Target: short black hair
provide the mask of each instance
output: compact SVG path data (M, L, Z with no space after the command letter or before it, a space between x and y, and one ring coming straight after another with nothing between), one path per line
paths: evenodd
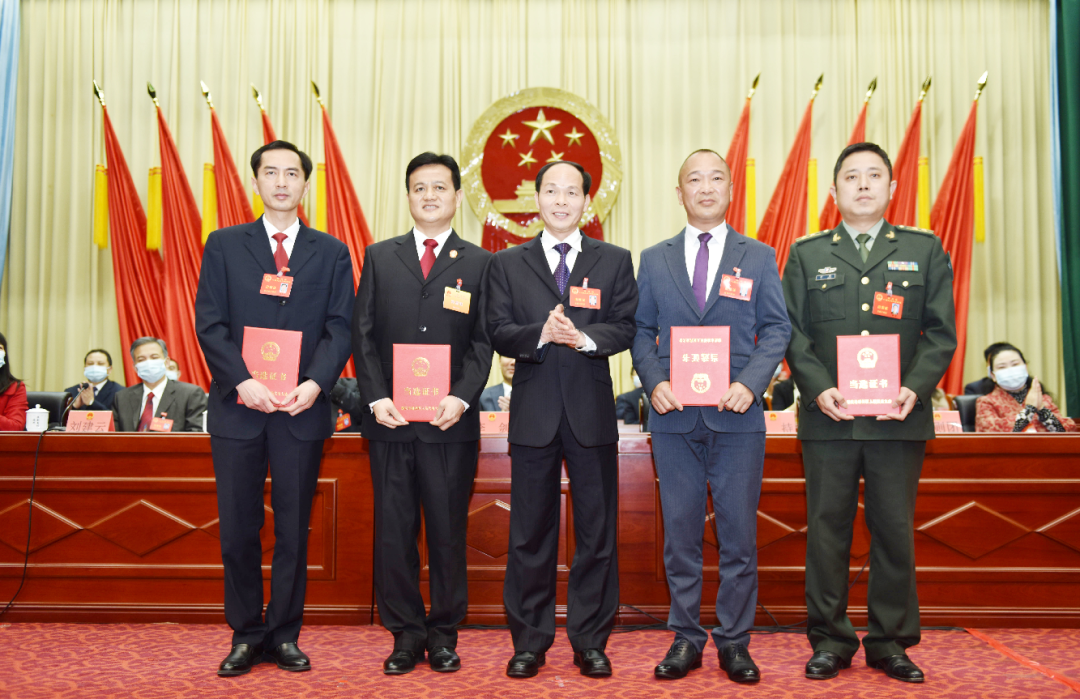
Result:
M1027 363L1021 350L1013 345L1012 344L1001 342L1003 343L995 343L994 347L996 348L988 357L987 362L992 368L993 360L1000 354L1006 351L1015 351L1020 357L1025 364Z
M535 180L535 188L538 193L540 191L544 176L547 171L556 165L565 164L569 165L577 169L582 176L583 182L584 194L589 195L591 188L592 178L582 165L572 161L560 160L547 163L538 171Z
M409 163L406 170L406 190L410 191L410 181L411 175L415 170L428 165L440 165L444 166L450 170L455 191L461 190L461 178L459 166L455 159L451 156L447 154L438 154L429 151L421 154L413 158Z
M887 168L890 182L893 176L893 170L891 161L886 151L876 144L868 142L862 142L849 145L843 149L834 167L833 178L834 186L837 182L839 172L843 163L846 158L855 153L864 151L873 153L879 156L884 162Z
M988 365L990 364L992 356L996 354L1003 349L1016 349L1014 346L1006 342L995 342L986 347L984 351L984 359Z
M262 154L268 151L275 150L289 150L299 155L306 182L309 178L313 170L313 166L311 158L292 143L281 140L276 140L257 149L251 156L250 162L253 173L256 178L258 177L258 171L261 161Z
M130 352L134 361L134 358L136 349L146 344L155 343L159 344L166 358L168 358L168 352L166 344L164 340L150 336L146 336L137 339L133 342L130 348Z
M106 357L109 365L111 368L113 361L109 352L103 349L91 349L84 357L84 366L86 361L91 354L98 353L104 354Z

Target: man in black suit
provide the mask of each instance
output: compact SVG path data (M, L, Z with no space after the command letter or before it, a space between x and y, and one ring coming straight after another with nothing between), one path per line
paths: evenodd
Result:
M219 676L244 674L264 658L291 672L311 669L309 658L297 647L305 598L308 530L324 441L334 432L328 419L329 395L350 354L353 266L345 243L301 224L296 208L307 189L312 166L310 158L289 142L275 141L256 150L251 159L254 188L264 203L265 214L256 222L214 231L206 241L196 301L196 332L213 379L210 388L208 422L217 488L221 546L225 573L225 614L233 632L233 649L219 667ZM246 327L302 332L297 388L276 400L268 387L252 377L241 352ZM263 619L262 555L259 534L264 520L263 493L268 466L273 483L271 491L275 540L270 586L271 596ZM263 275L287 270L293 280L287 298L261 293Z
M132 343L131 352L140 383L120 390L114 395L112 409L115 428L118 432L170 431L175 432L202 432L203 416L207 409L207 396L201 387L168 379L165 368L168 357L165 340L152 337L142 337ZM158 429L154 422L155 417L173 421L167 429Z
M568 583L567 633L575 652L575 663L586 676L609 676L613 670L604 650L618 608L617 525L617 426L608 357L628 349L633 342L638 294L630 251L583 236L577 226L589 201L591 176L577 163L557 161L541 168L536 177L536 202L546 229L531 241L495 254L488 279L488 326L496 352L517 358L509 426L512 471L511 520L504 600L516 652L506 667L508 677L535 677L555 636L556 572L562 462L565 456L571 487L576 548Z
M369 409L362 410L361 432L369 441L375 510L374 584L381 622L394 636L394 649L383 665L385 675L410 673L427 652L431 668L438 672L458 671L457 627L467 612L466 533L469 500L478 462L479 416L477 404L490 370L492 351L483 320L484 276L492 253L461 239L450 226L463 196L458 165L451 156L426 152L414 158L406 168L406 185L414 229L406 234L368 247L354 308L353 347L359 391ZM450 345L450 394L441 399L436 417L431 423L407 422L393 401L393 349L395 344ZM420 589L417 539L423 507L429 564L430 613L426 614Z
M112 362L110 353L103 349L91 349L84 358L84 375L87 381L65 389L73 399L71 410L81 410L112 411L113 397L125 386L111 379Z
M490 386L483 391L480 398L480 412L504 412L509 411L512 391L512 383L516 360L512 357L499 357L502 380L499 384Z
M636 369L631 368L631 376L635 389L616 396L616 418L623 420L624 425L640 424L640 401L644 391ZM649 408L647 400L645 404L646 420Z

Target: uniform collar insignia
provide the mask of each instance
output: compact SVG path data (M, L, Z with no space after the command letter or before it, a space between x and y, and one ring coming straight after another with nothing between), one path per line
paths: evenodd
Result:
M837 243L841 240L841 236L838 232L833 234L832 241L833 243Z
M826 267L818 270L818 274L828 274L836 272L836 267Z

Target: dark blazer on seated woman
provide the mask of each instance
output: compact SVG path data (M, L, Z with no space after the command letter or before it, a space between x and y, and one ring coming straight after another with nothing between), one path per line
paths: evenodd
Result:
M25 383L15 380L0 395L0 431L24 431L26 423L26 411L28 407Z
M1048 394L1042 392L1037 379L1031 377L1025 387L1015 392L1008 391L997 384L991 393L977 398L976 405L976 432L1023 432L1033 425L1035 432L1080 432L1080 425L1070 418L1063 416ZM1041 396L1041 407L1025 405L1029 391L1039 389Z

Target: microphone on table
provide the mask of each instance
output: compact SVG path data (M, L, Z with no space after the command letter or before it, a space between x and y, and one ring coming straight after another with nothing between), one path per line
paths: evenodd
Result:
M74 397L67 405L60 415L56 428L59 430L64 430L64 419L71 410L74 404ZM76 396L90 386L89 382L84 382L77 385Z

